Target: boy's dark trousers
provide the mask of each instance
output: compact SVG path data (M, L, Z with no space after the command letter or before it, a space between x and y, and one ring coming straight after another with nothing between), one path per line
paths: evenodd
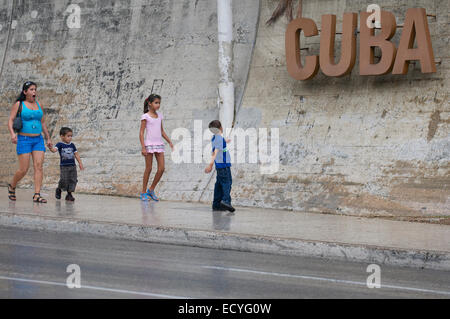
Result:
M226 168L216 168L217 174L217 179L215 184L214 193L213 209L221 209L220 201L222 201L227 204L231 205L231 198L230 194L232 185L232 179L230 166Z
M78 180L77 179L77 167L75 166L60 166L60 180L58 186L58 188L62 190L62 191L66 191L71 193L75 191Z

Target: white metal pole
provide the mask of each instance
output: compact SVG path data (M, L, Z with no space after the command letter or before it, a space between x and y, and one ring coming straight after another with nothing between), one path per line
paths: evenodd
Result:
M220 118L225 134L227 130L232 128L234 118L235 102L234 93L233 70L233 30L232 7L232 0L217 0L218 31L219 53L219 71L220 75L219 88L219 96Z

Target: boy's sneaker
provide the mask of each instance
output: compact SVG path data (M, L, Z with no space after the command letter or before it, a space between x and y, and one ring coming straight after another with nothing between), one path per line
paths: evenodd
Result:
M72 195L71 193L68 193L65 199L67 201L71 201L71 202L75 201L75 199Z
M221 207L227 210L232 213L235 212L235 208L233 208L230 204L224 203L226 202L221 201L220 206L221 204Z
M212 208L213 212L224 211L228 211L224 208L220 207L214 207Z
M55 192L55 195L56 199L61 199L62 190L59 188L57 188Z

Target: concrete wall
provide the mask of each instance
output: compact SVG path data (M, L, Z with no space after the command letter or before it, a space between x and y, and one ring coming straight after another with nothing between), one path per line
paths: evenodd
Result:
M310 81L302 82L291 79L286 70L284 40L287 23L283 17L273 27L268 27L262 22L267 21L276 5L273 0L263 0L256 46L247 87L237 123L239 127L280 127L281 172L272 176L262 176L253 165L245 165L235 168L236 176L234 194L242 204L337 214L403 216L434 216L450 214L449 61L449 2L444 0L390 1L377 1L382 8L395 14L398 25L402 25L407 8L422 7L437 18L430 17L429 22L436 61L442 61L436 74L427 75L420 73L420 64L411 65L408 75L402 76L389 75L374 77L359 76L359 64L355 66L352 74L342 78L330 78L320 73ZM343 12L360 12L374 1L324 0L304 0L303 16L314 19L320 30L321 14L336 14L338 19L337 30L341 30ZM319 54L319 36L302 41L302 46L311 48L308 54ZM398 45L402 29L398 29L394 42Z
M232 196L235 204L338 214L430 217L449 215L450 209L449 65L448 41L449 3L444 0L385 0L376 2L394 14L401 25L408 7L423 7L436 16L429 21L436 60L441 61L436 74L422 75L419 64L411 66L407 76L359 77L357 64L352 74L342 78L330 78L321 74L306 83L289 78L285 63L284 38L287 22L283 17L272 27L264 25L279 1L271 0L234 1L236 43L235 48L238 110L236 124L238 128L280 128L280 172L273 175L262 175L257 164L235 164L233 168L234 183ZM155 88L164 97L162 109L166 117L165 128L169 133L177 127L185 127L192 131L194 120L203 120L204 128L211 118L217 117L217 56L215 2L211 0L79 1L82 11L82 29L70 31L65 25L67 1L16 1L12 15L18 20L17 30L12 31L0 84L0 120L5 122L12 101L23 81L30 78L39 82L40 101L48 108L50 126L55 138L59 126L69 125L75 128L75 139L88 169L80 175L79 190L97 193L136 195L139 190L144 165L137 136L143 98ZM163 199L211 201L214 180L203 174L204 164L175 164L167 159L168 169L159 190ZM315 19L320 29L321 14L334 13L338 18L338 31L341 27L342 14L347 11L360 12L373 2L360 0L304 0L303 15ZM15 169L15 152L5 128L0 139L2 150L0 181L6 184ZM58 176L57 156L47 154L45 184L53 188ZM302 42L314 55L319 53L319 38L310 38ZM5 53L8 28L4 26L0 32L0 58ZM9 1L0 1L0 15L3 21L10 17ZM40 12L36 20L29 17L32 10ZM30 29L35 33L30 42L26 35ZM240 103L249 69L247 88ZM400 28L394 40L398 45ZM253 54L252 49L256 31L257 36ZM29 176L23 185L31 185Z
M5 55L5 62L0 81L0 122L5 124L13 101L20 91L23 82L30 79L38 83L38 99L46 110L48 125L55 141L59 139L59 127L68 126L74 128L74 139L87 169L79 175L79 191L110 194L136 195L140 192L144 161L140 154L139 131L144 99L152 92L163 95L162 111L165 117L164 126L169 135L174 128L183 127L193 131L193 119L204 120L205 129L210 120L218 118L217 85L219 81L216 0L93 0L76 1L62 0L13 0L0 0L1 34L0 58ZM260 4L258 0L234 1L235 65L236 103L241 101L248 73L252 51L254 45ZM210 177L203 173L204 165L175 165L168 159L166 174L159 190L163 198L178 200L198 200ZM4 124L0 138L2 157L0 168L0 179L3 184L9 182L17 166L15 148L9 141L9 134ZM51 188L56 186L59 173L58 155L47 153L44 185ZM70 3L78 3L81 9L81 29L69 29L66 22L70 14L65 12ZM32 169L20 186L29 188L32 184ZM11 31L7 22L12 18L18 25Z

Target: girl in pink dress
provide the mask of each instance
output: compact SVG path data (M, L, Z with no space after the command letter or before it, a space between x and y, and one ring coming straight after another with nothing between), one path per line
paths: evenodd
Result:
M154 191L162 176L165 169L165 161L164 157L165 147L163 140L163 138L167 141L172 149L173 151L173 145L170 139L165 132L162 125L163 115L158 110L160 109L161 97L155 94L151 94L145 101L144 106L144 113L141 118L140 136L140 140L142 147L142 154L145 158L145 162L146 166L143 179L143 187L140 197L142 201L148 201L152 198L155 202L159 200ZM153 154L157 161L157 171L152 184L148 190L147 188L149 179L152 168L153 160Z

